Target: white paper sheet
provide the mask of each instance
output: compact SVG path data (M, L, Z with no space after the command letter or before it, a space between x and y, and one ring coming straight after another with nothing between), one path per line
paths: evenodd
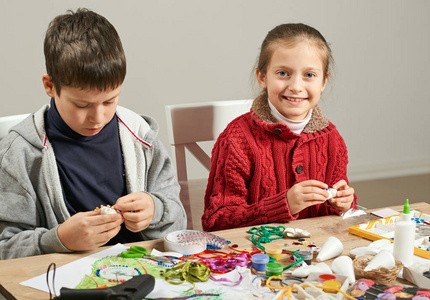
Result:
M390 208L383 208L385 209L381 209L370 213L372 214L382 218L389 217L400 214L399 212Z
M85 274L91 275L92 266L95 261L107 256L117 255L129 248L121 244L118 244L107 249L86 257L80 259L60 267L56 269L55 277L53 280L53 269L49 273L49 283L52 290L52 283L54 279L55 291L50 291L59 296L61 287L75 288L80 282ZM50 293L49 292L46 280L46 272L41 275L20 283L22 285L30 287Z

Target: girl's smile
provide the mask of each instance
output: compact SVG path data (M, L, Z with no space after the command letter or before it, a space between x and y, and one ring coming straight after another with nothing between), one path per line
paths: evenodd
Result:
M304 101L307 99L305 98L296 98L292 97L282 96L285 100L293 102L299 102Z

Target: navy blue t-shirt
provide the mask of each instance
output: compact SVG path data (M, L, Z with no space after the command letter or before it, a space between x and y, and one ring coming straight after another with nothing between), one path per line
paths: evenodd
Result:
M66 205L70 215L80 212L91 211L102 205L114 205L118 198L127 194L126 187L121 146L119 137L117 115L95 136L83 136L75 132L63 121L56 108L54 99L51 99L51 106L45 115L47 135L52 145L56 158L57 165ZM107 244L133 242L141 240L138 234L131 232L123 224L120 233Z

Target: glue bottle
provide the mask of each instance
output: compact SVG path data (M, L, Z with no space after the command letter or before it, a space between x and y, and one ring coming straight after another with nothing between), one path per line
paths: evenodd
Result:
M394 242L393 249L393 254L394 258L402 262L404 266L410 266L413 262L414 249L415 237L415 230L416 224L411 218L408 198L404 205L403 212L400 217L395 224Z

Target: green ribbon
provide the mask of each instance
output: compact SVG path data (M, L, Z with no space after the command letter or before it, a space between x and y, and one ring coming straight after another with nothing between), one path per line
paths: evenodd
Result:
M211 273L209 267L203 264L195 262L186 262L177 265L167 270L164 275L166 281L172 284L179 285L186 281L192 284L191 288L186 291L188 291L194 288L195 286L194 282L206 282L210 277Z
M269 243L273 241L274 240L283 238L284 236L285 227L283 226L278 226L276 227L264 225L259 228L257 227L253 227L249 229L249 233L253 234L251 239L254 245L255 245L260 249L264 251L265 251L265 248L260 244L263 243ZM257 241L256 239L257 234L259 237ZM273 236L277 236L278 237L273 237Z
M274 240L283 238L284 236L285 226L276 226L278 227L264 225L259 228L255 227L250 228L248 232L252 234L251 241L252 239L252 243L265 252L265 247L262 246L261 243L269 243ZM282 249L283 251L287 251L292 252L292 255L296 258L295 262L283 268L283 272L284 271L298 264L304 260L304 258L295 254L300 250L293 251ZM274 262L277 260L268 254L270 262ZM256 240L256 236L260 237Z

